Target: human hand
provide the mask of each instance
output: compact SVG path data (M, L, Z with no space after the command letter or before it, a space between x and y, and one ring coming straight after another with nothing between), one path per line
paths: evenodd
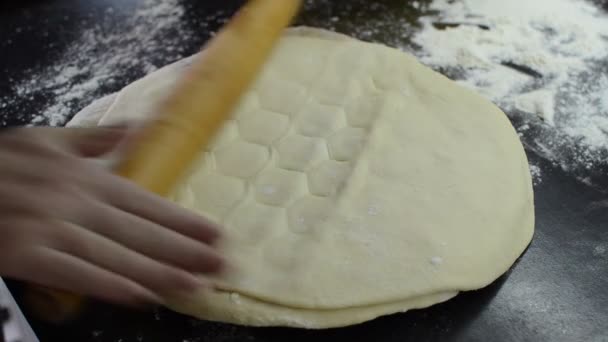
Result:
M213 244L219 237L219 230L206 220L154 194L150 193L86 158L97 157L113 149L126 135L126 130L119 128L46 128L9 129L0 133L0 275L124 304L159 303L163 295L178 292L187 292L206 285L199 275L217 273L222 269L222 259L213 248Z

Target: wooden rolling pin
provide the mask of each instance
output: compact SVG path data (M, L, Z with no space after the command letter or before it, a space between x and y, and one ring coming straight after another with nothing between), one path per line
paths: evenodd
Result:
M124 156L115 169L116 173L155 193L164 196L168 195L203 149L211 140L235 108L241 97L255 79L285 29L299 10L302 0L249 0L219 34L204 47L204 52L177 86L172 94L158 109L158 115L144 125L125 146ZM61 322L77 316L86 301L80 296L52 289L33 287L27 289L24 297L29 308L41 319L52 322Z

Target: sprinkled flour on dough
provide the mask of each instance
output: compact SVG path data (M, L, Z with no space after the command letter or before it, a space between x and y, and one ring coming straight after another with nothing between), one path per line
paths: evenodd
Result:
M442 258L438 256L435 256L430 258L430 263L434 266L440 266L443 262L443 258Z

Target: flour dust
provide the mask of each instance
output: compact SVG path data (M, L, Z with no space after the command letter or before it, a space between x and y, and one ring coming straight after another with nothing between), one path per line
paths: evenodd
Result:
M191 50L193 40L202 41L206 38L199 33L208 31L207 27L220 19L222 13L215 13L192 24L187 17L187 10L179 0L144 0L139 2L125 20L119 17L125 13L119 13L109 5L96 21L94 26L83 30L77 40L72 44L51 65L42 65L28 71L25 79L12 86L12 94L0 98L0 110L8 115L25 117L33 124L42 124L54 126L64 125L75 113L99 97L119 90L131 82L163 66L196 52ZM23 100L46 99L44 106L34 113L28 112Z

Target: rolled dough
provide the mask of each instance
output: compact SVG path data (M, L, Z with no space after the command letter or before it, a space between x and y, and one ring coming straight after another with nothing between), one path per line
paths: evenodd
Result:
M204 319L256 326L280 326L323 328L354 324L384 315L429 306L449 299L459 292L484 287L506 272L531 241L534 225L533 191L526 156L517 135L506 116L490 102L418 63L414 58L395 49L313 29L304 28L288 31L257 81L223 129L171 199L222 224L227 232L221 248L233 266L229 274L214 280L218 290L168 300L169 308ZM169 90L192 59L186 59L149 75L76 116L72 125L144 119Z

